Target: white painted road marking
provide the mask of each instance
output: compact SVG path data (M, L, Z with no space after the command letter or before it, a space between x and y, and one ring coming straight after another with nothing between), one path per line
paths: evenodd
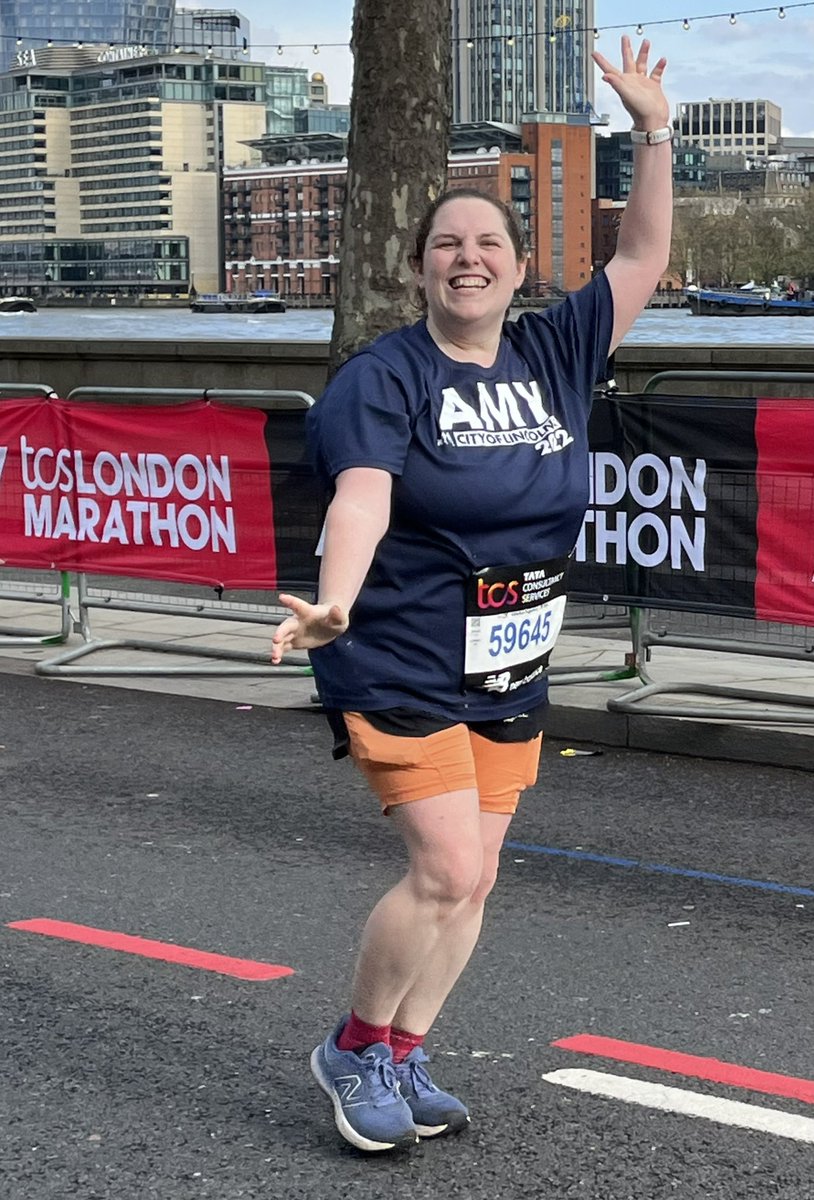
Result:
M681 1115L702 1118L724 1124L758 1131L803 1142L814 1144L814 1119L763 1107L663 1085L586 1069L561 1069L542 1076L546 1082L580 1091Z

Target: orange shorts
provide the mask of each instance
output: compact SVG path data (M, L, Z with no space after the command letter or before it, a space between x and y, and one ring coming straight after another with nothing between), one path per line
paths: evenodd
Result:
M399 736L379 731L358 712L344 712L344 720L348 731L351 756L380 800L383 812L396 805L462 789L477 789L481 811L512 815L517 809L520 793L536 782L543 734L524 742L505 743L492 741L474 732L462 723L422 737Z

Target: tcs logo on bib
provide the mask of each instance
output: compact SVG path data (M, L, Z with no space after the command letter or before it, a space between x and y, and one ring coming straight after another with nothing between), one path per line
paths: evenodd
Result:
M519 594L517 590L519 583L518 579L507 583L500 581L490 584L479 578L477 588L477 601L479 609L499 609L507 605L516 605L519 600Z

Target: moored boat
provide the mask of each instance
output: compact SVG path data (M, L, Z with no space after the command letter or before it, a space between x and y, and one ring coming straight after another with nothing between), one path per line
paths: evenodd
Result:
M190 311L202 313L214 313L233 312L253 314L268 313L281 313L286 311L285 302L276 295L259 293L247 294L223 293L199 294L190 302Z
M0 298L0 313L17 313L24 312L28 313L37 312L37 307L34 301L28 297L22 296L4 296Z
M814 316L814 300L775 294L772 289L762 288L730 290L694 288L683 289L687 304L695 315L746 316L784 316L789 317Z

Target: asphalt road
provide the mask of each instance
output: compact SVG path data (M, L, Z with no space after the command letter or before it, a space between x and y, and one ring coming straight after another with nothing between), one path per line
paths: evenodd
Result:
M438 1080L468 1100L474 1124L460 1139L423 1144L408 1157L362 1156L339 1141L327 1104L307 1073L307 1056L345 1003L357 932L375 898L399 875L400 846L350 766L331 762L327 730L317 712L259 708L5 674L0 681L0 934L2 1047L0 1196L5 1200L233 1200L243 1197L372 1200L398 1198L641 1200L727 1198L814 1200L814 1144L573 1090L542 1078L554 1071L579 1068L671 1087L792 1117L814 1118L814 1102L552 1047L552 1041L586 1033L811 1080L814 1037L812 774L624 751L566 758L547 745L540 783L524 802L508 848L480 947L428 1040ZM252 981L8 927L32 918L48 918L293 968L286 978Z

